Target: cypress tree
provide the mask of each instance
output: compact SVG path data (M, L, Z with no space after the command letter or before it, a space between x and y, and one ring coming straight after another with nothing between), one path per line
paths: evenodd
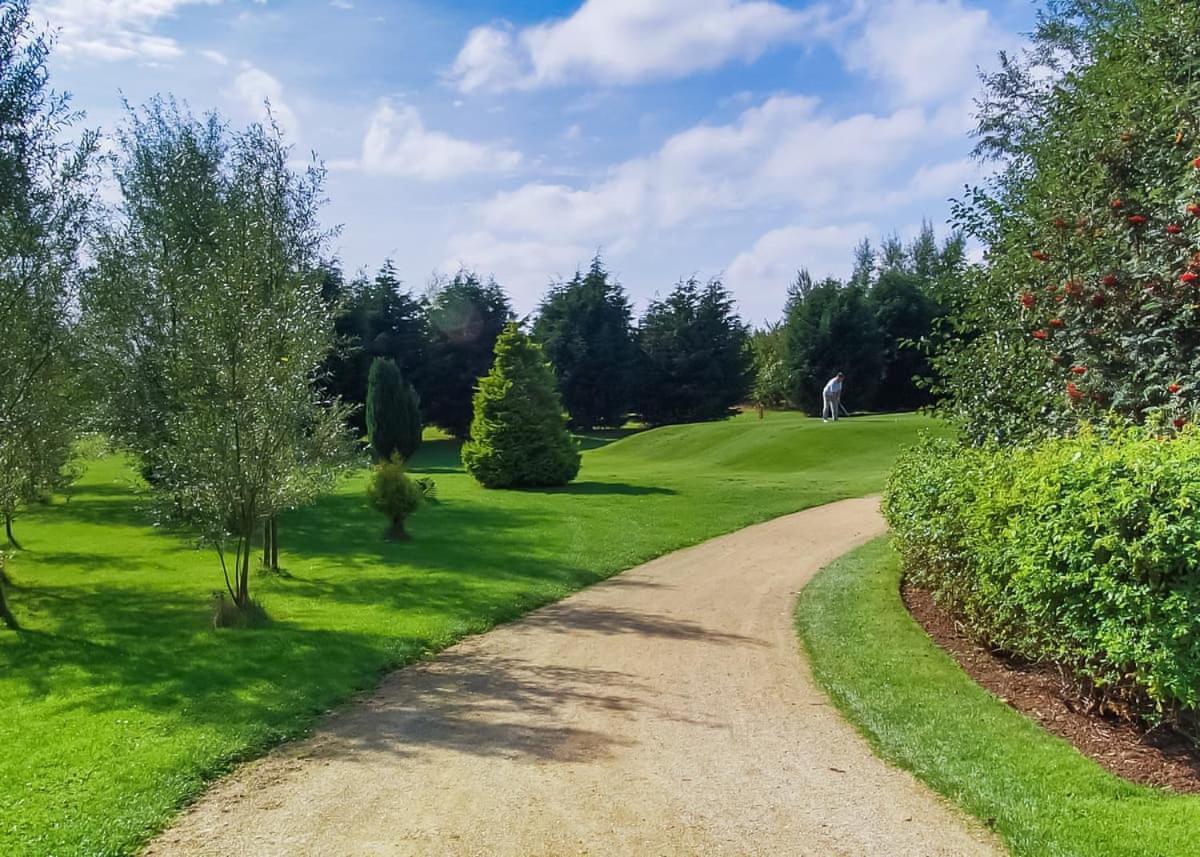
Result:
M554 376L541 348L513 323L509 323L497 340L493 367L480 381L474 400L474 416L471 426L471 439L463 446L462 459L468 471L485 487L504 488L562 486L576 477L580 466L580 453L568 430Z
M376 358L372 363L369 375L366 408L366 420L370 445L377 460L387 461L397 452L405 461L414 454L421 441L422 427L416 393L410 384L405 381L394 361L389 358Z

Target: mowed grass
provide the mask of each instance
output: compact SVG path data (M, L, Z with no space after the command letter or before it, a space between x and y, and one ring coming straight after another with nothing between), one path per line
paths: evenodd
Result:
M114 456L94 462L67 499L19 517L16 530L26 549L10 562L12 607L26 630L0 633L0 854L129 854L216 774L311 726L317 716L375 683L381 673L662 553L756 522L823 502L877 491L899 447L933 424L916 416L864 417L828 425L793 414L770 414L764 422L748 416L723 423L664 428L623 438L589 437L579 480L563 490L514 492L483 491L462 471L453 442L428 442L414 461L414 471L435 477L440 501L411 518L412 543L384 542L385 521L366 505L362 473L313 506L282 518L281 561L287 577L254 577L252 586L272 621L256 630L212 630L209 597L222 586L216 556L180 535L153 529L126 462Z
M1136 786L1114 776L977 685L914 622L899 597L899 558L883 538L837 560L802 591L797 613L800 631L810 654L815 675L847 717L855 723L882 756L907 769L981 820L990 821L1015 854L1042 857L1178 857L1199 854L1200 799Z

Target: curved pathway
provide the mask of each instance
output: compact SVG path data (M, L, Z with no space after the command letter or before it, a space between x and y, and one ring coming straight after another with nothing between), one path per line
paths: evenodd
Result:
M392 673L371 697L329 718L312 739L288 745L216 785L148 848L152 855L889 855L970 855L999 853L999 846L907 775L880 762L814 685L793 629L794 596L816 571L844 552L885 531L875 500L844 501L771 521L647 563L492 632L463 641L431 661Z

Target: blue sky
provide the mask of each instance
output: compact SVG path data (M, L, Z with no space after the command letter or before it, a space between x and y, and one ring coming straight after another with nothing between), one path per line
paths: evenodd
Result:
M497 276L522 312L532 311L550 281L568 276L599 250L640 307L684 276L724 276L749 322L777 317L789 282L802 265L817 275L848 273L851 249L863 236L911 235L925 216L942 225L952 197L981 175L968 158L977 67L994 67L996 51L1015 47L1033 22L1034 6L1026 0L602 0L513 3L467 0L451 3L369 0L35 0L34 14L60 31L52 68L54 87L71 91L91 124L109 130L121 121L121 94L134 103L166 91L242 124L262 116L266 99L299 152L316 151L329 167L327 223L343 227L331 248L350 272L392 259L409 286L420 291L435 273L452 273L460 264Z

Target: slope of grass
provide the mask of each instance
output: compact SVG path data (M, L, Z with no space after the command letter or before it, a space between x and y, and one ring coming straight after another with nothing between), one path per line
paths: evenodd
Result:
M981 820L991 820L1014 854L1041 857L1178 857L1200 853L1195 834L1200 827L1200 798L1176 795L1134 785L1110 774L1067 744L977 686L913 621L899 597L899 561L884 538L845 556L821 572L801 593L797 615L800 631L810 654L815 675L847 717L856 724L882 756L907 769Z
M554 491L488 492L462 473L455 444L443 440L425 444L413 469L436 478L440 502L411 518L412 543L397 545L382 540L385 522L366 506L362 473L311 507L282 518L280 558L288 576L254 579L252 585L272 619L266 629L214 632L207 600L222 584L216 557L179 535L152 529L125 462L115 457L95 461L68 498L18 518L18 534L27 549L9 563L12 607L26 629L19 634L0 632L0 854L121 854L131 852L211 777L272 744L303 732L323 712L374 683L382 672L666 551L803 507L878 490L896 450L931 423L919 417L868 417L828 426L790 414L772 414L762 423L752 418L648 432L610 443L611 436L586 438L583 470L576 484Z

